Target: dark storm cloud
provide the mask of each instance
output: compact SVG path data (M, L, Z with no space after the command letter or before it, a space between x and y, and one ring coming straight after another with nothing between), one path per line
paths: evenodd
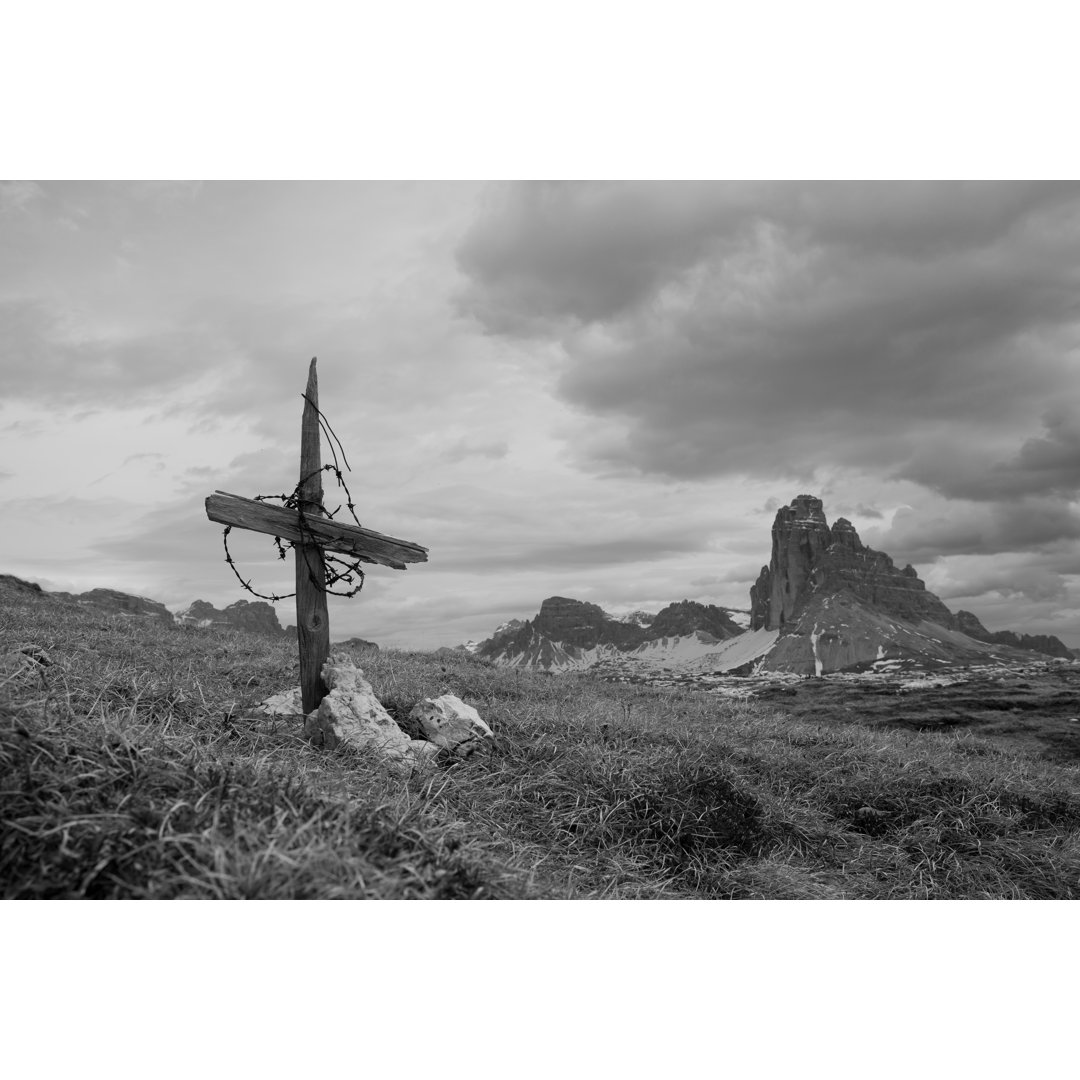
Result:
M541 332L548 321L567 317L587 322L608 320L649 299L663 283L705 254L715 240L703 224L715 220L721 211L717 191L712 185L690 184L651 185L532 183L492 187L480 217L457 249L458 263L471 282L459 298L460 307L477 315L491 331L518 333ZM736 188L728 188L719 196L722 203L737 206L742 202Z
M1043 435L1026 438L1013 454L997 460L987 460L986 453L977 443L952 434L946 434L928 441L905 466L903 475L947 496L978 500L991 500L1037 494L1073 497L1080 488L1080 408L1059 405L1050 409L1042 419Z
M1052 601L1059 606L1068 602L1070 593L1070 578L1080 571L1080 557L1075 554L1064 560L1058 552L1029 556L1003 557L999 555L963 560L951 565L944 579L935 584L934 591L943 599L951 602L961 598L975 598L992 599L994 594L1008 600L1021 600L1033 605ZM963 606L950 603L952 607Z
M817 465L848 466L914 479L944 491L985 489L987 497L1075 485L1076 469L1067 456L1076 430L1068 400L1080 310L1080 185L1052 183L822 183L751 185L518 185L497 191L459 247L458 261L469 280L458 301L493 333L551 336L566 350L559 391L570 404L613 423L579 450L595 467L627 467L686 479L731 474L809 476ZM967 446L971 454L920 454L920 446ZM1056 402L1060 412L1040 431L1038 418ZM1001 439L1010 434L1015 457L1000 457Z
M986 555L1001 552L1048 551L1061 573L1077 572L1071 568L1077 561L1073 542L1080 539L1080 515L1069 505L1050 498L1028 498L990 505L955 501L940 511L901 509L895 514L890 528L883 533L867 530L867 542L888 552L899 563L909 562L918 563L949 555Z

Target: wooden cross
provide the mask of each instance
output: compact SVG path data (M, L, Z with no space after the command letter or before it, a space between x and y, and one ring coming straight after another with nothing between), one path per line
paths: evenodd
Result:
M362 561L404 570L407 563L426 562L428 549L416 543L387 536L364 528L333 521L322 514L322 475L316 358L310 362L301 429L299 505L295 511L218 490L204 501L209 520L293 541L295 553L297 626L303 708L306 715L316 708L328 691L320 674L329 654L329 625L327 607L324 551L335 551Z

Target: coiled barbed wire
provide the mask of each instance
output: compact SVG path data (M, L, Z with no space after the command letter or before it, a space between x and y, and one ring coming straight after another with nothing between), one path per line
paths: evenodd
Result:
M356 595L363 587L365 576L360 566L362 558L351 559L326 552L312 531L301 508L303 503L311 504L311 500L301 498L302 489L311 478L325 471L332 471L347 497L346 505L357 526L362 527L355 513L355 504L339 465L335 442L341 454L341 463L351 472L343 446L318 406L304 392L303 399L315 409L321 428L326 435L333 459L333 464L325 464L300 479L291 494L269 495L256 495L254 501L280 501L284 509L297 511L297 525L303 542L319 547L323 554L325 579L322 585L327 593L348 598ZM239 573L228 546L228 535L234 526L226 525L223 532L223 542L226 561L245 590L262 599L277 601L295 596L296 592L280 595L258 593ZM278 536L273 536L280 560L286 559L288 549L298 547L298 541L284 541ZM318 513L331 520L342 509L340 505L331 513L320 499L317 505ZM351 584L358 578L360 582L347 592L336 591L331 587L341 582ZM320 583L309 569L310 579L317 587Z

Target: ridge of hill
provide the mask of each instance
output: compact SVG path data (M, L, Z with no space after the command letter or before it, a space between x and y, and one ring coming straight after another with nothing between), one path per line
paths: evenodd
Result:
M174 615L177 624L205 628L213 626L242 629L271 636L284 636L296 632L292 626L284 629L280 626L276 611L271 604L264 601L248 601L241 599L220 610L204 600L196 600L187 608Z
M597 605L561 596L545 598L535 619L508 624L474 648L475 655L501 665L535 667L550 671L576 670L590 667L602 659L629 654L652 659L700 654L744 632L726 609L685 599L667 606L653 616L643 612L634 612L631 617L612 617Z
M560 596L548 597L533 620L505 622L489 639L463 647L499 665L533 667L554 672L598 667L606 677L635 680L669 672L817 676L845 671L924 673L972 666L1029 664L1038 656L1074 660L1074 652L1052 635L1019 635L1011 631L989 632L971 612L954 613L924 584L911 564L898 569L889 555L864 545L851 522L841 517L829 526L821 498L799 494L790 505L778 509L773 525L771 557L750 590L750 614L688 600L668 605L653 617L643 611L616 618L591 603Z
M1007 630L994 632L987 630L974 614L960 609L956 614L957 626L970 637L990 643L1001 644L1072 660L1078 651L1070 649L1054 635L1038 635L1018 634Z
M985 638L974 637L964 631L976 628L971 621L955 616L938 597L929 591L910 564L899 570L888 555L863 545L852 523L841 517L830 528L820 498L799 494L790 505L779 509L773 524L771 558L751 590L751 629L776 631L778 640L759 658L758 671L818 675L853 669L902 665L924 669L990 663L1019 664L1031 662L1031 651L1019 646L1019 638L1007 633L994 639L978 624ZM1054 638L1055 655L1065 655L1066 647Z
M211 627L242 630L270 637L288 637L296 633L292 625L282 629L274 607L267 602L239 600L220 611L206 601L198 600L175 614L159 601L109 588L97 588L78 594L63 591L51 592L36 583L27 581L10 574L0 574L0 593L5 590L37 602L67 604L107 616L160 620L171 625L196 627L202 629Z

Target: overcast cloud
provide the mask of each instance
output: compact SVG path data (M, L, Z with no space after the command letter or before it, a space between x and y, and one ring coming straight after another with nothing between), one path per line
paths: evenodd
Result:
M295 481L300 397L310 356L319 356L321 401L354 466L348 478L364 524L429 546L431 561L401 574L374 568L360 599L331 606L334 634L426 648L486 635L504 618L532 616L544 597L559 592L623 611L688 598L746 608L749 585L768 556L774 512L802 490L823 497L828 517L849 516L869 543L916 567L949 604L973 609L990 627L1055 633L1080 646L1080 185L1061 183L569 183L504 184L192 183L123 184L17 182L0 185L0 492L22 501L32 528L5 537L0 568L57 588L123 587L180 606L200 597L223 605L241 597L201 503L215 487L250 495L290 490ZM245 564L265 593L291 589L269 541L237 537Z
M1080 312L1080 184L761 184L515 185L498 190L458 247L458 262L470 279L458 302L492 332L554 339L565 353L558 390L563 400L613 424L611 432L584 448L583 462L597 468L623 464L670 478L764 474L822 465L869 467L961 497L990 498L1041 491L1065 493L1076 490L1080 395L1072 380ZM978 453L951 454L975 444Z

